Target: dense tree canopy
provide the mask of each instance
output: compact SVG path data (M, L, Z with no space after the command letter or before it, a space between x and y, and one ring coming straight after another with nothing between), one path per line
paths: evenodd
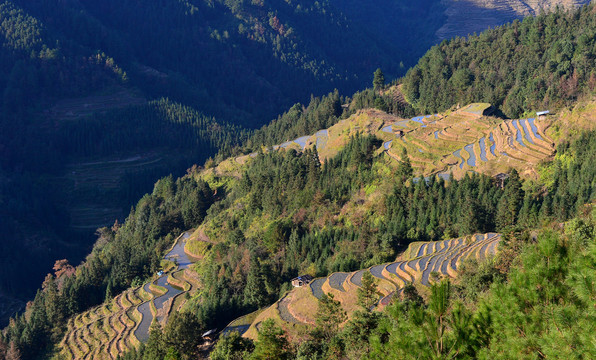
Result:
M490 358L520 354L566 357L575 349L585 349L586 357L591 357L590 340L578 330L593 323L593 289L588 286L594 261L594 220L585 216L571 221L565 232L545 231L535 242L525 231L568 220L596 198L596 133L586 133L571 142L561 144L553 161L541 166L538 183L525 182L513 171L501 189L489 177L475 173L460 180L416 179L408 160L395 165L377 151L382 141L372 136L355 135L335 157L321 161L316 150L259 152L260 145L269 145L324 128L359 108L374 106L399 114L447 107L458 101L476 100L479 92L509 116L533 107L570 102L591 86L593 6L574 13L557 13L515 23L466 40L457 39L433 48L403 80L408 105L384 91L364 90L348 101L335 92L321 98L312 98L308 107L296 105L270 125L258 131L240 148L231 149L250 134L179 103L164 99L93 115L83 121L54 124L65 135L38 136L58 151L54 155L32 141L18 150L25 154L39 153L39 164L50 174L60 155L75 151L86 154L148 149L155 144L202 159L219 148L222 153L257 150L256 158L224 181L217 174L206 183L196 167L182 178L164 177L137 203L124 223L98 230L99 237L89 257L71 273L60 264L55 274L49 275L25 313L16 317L0 338L0 354L20 354L25 360L51 355L68 318L143 280L156 270L165 249L182 230L202 225L216 242L196 270L200 274L202 291L189 301L189 310L162 330L156 329L149 344L127 358L194 356L197 336L204 329L223 326L237 316L272 303L290 286L288 282L297 272L323 276L334 271L350 271L390 261L412 241L427 241L492 231L506 232L502 258L493 266L483 265L464 274L470 283L437 285L425 303L412 287L404 290L404 300L382 314L370 311L376 284L369 281L361 298L361 310L340 330L336 324L344 318L331 297L323 303L334 316L320 317L316 331L324 332L328 342L309 341L295 348L275 325L268 323L256 344L233 338L219 349L221 354L253 353L256 357L322 356L383 358L395 353L430 358L453 356ZM22 161L2 157L2 166L16 172L0 179L1 198L15 207L0 225L3 235L19 229L17 217L27 214L60 216L60 210L32 199L44 192L20 191L13 183L42 187L28 172ZM203 6L228 8L240 22L248 21L255 27L238 31L244 38L270 45L272 30L259 31L260 20L242 18L248 6L261 8L260 2L203 2L199 8L183 0L174 5L180 18L193 17ZM15 14L23 41L8 41L14 52L37 49L59 70L68 55L54 61L37 38L55 39L26 14L7 5L0 10ZM107 70L110 86L132 81L109 58L99 54L82 73L81 77ZM5 134L43 134L52 127L38 128L2 117ZM8 67L16 72L9 96L20 93L16 87L28 69L20 73L19 67L38 65L37 55ZM29 97L42 95L23 93L21 98L7 98L17 119L27 119L23 104ZM82 10L104 15L114 4L81 1ZM0 255L15 253L21 249L14 240L0 242ZM216 31L215 19L209 36L227 49L225 32ZM290 29L273 13L267 24L277 32ZM162 66L169 54L152 54L150 65ZM299 4L325 18L325 6ZM183 59L167 76L175 79L189 59ZM9 288L7 280L23 274L15 266L0 285ZM87 45L103 41L81 30ZM157 83L150 94L156 94L174 83ZM55 91L69 91L67 84L75 76L57 84ZM52 13L50 1L31 2ZM83 28L101 25L84 16ZM356 340L364 344L356 350L344 346ZM159 18L157 3L146 11ZM73 45L58 51L85 51ZM127 29L127 34L138 36L138 29ZM510 63L518 63L521 70L512 71ZM145 125L153 132L135 132ZM126 52L114 45L113 53ZM136 1L117 4L132 7ZM107 30L106 37L120 35Z
M302 153L292 150L259 154L221 200L215 202L208 184L189 175L174 181L171 176L160 180L151 194L141 200L123 224L103 229L93 252L74 275L60 277L61 286L57 286L56 277L50 275L25 315L19 317L8 329L6 343L14 343L26 359L38 353L60 338L61 326L68 317L103 301L108 290L114 294L156 271L162 253L182 230L202 223L217 227L218 241L198 268L204 291L194 299L193 311L199 324L205 328L221 327L238 315L269 304L279 297L296 273L323 275L336 271L351 271L391 260L412 241L439 240L478 232L501 231L512 234L524 229L537 227L549 220L563 221L576 214L583 204L596 199L596 183L585 181L583 185L571 186L570 179L593 179L595 169L591 165L596 155L596 133L591 132L568 144L562 144L554 161L545 167L548 177L547 192L533 190L535 186L524 186L515 173L511 173L503 188L496 186L491 178L477 174L446 183L442 180L414 181L410 178L388 177L378 170L386 165L386 158L373 156L380 143L373 137L355 136L336 157L320 164L316 151L308 150ZM333 217L363 189L382 180L390 189L373 211L364 215L355 214L338 222ZM363 339L372 334L359 332L363 324L374 329L378 321L363 313L351 336ZM363 310L369 307L368 299L374 297L370 289L363 296ZM457 289L457 294L471 294L466 289ZM408 174L407 168L396 173ZM517 242L510 240L514 250ZM503 249L504 254L516 255ZM489 275L482 278L499 279Z
M594 15L594 5L588 5L576 11L557 10L553 13L532 17L464 38L456 38L432 47L408 73L403 79L405 96L419 113L428 113L444 110L458 103L462 105L472 102L486 102L494 105L507 116L516 117L528 112L568 105L583 94L593 90L596 85L596 34L596 21Z

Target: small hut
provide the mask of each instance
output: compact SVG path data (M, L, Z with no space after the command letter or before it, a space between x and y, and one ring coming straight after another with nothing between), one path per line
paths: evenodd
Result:
M202 334L202 338L204 339L205 343L211 344L216 339L217 335L216 331L218 330L216 329L212 329Z
M302 275L295 278L291 281L293 286L296 287L301 287L310 283L313 279L313 277L309 275Z
M540 111L536 113L536 115L538 118L539 119L544 119L548 114L549 116L550 112L549 110L544 110L546 111Z

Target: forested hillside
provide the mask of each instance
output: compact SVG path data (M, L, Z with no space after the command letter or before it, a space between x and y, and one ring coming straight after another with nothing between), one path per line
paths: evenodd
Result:
M551 309L568 314L572 325L594 295L576 283L592 262L591 220L578 212L594 199L595 133L557 116L549 133L558 143L556 157L534 166L539 178L525 179L512 169L502 187L486 174L464 171L450 180L415 173L411 160L425 151L389 155L386 139L360 129L358 122L348 122L332 151L322 156L315 147L272 150L268 147L327 128L352 115L397 118L423 114L473 101L491 101L502 115L515 116L544 107L559 109L594 98L594 5L569 14L560 11L491 30L466 40L458 38L433 47L405 77L386 87L381 70L375 72L373 87L344 98L333 86L348 91L371 83L373 69L382 67L388 80L405 70L395 37L374 37L374 28L360 28L363 18L353 19L330 2L278 1L160 1L145 4L135 1L13 1L0 4L2 42L0 80L4 98L0 108L0 218L2 274L0 295L27 296L33 287L23 277L36 283L58 258L83 259L96 227L98 239L83 264L58 262L25 312L12 320L0 338L0 357L19 354L25 359L58 357L66 324L77 314L107 300L127 288L151 282L162 266L163 253L181 232L192 229L191 247L201 253L194 268L202 286L163 330L154 327L149 342L125 357L134 358L195 357L198 336L191 344L182 329L189 325L198 333L211 328L223 328L230 320L272 304L290 288L289 280L298 274L325 276L336 271L347 272L394 260L412 242L441 240L484 232L502 231L509 240L496 263L462 275L483 282L457 290L474 298L463 305L447 306L448 284L409 299L416 304L395 305L382 316L363 306L364 315L334 333L325 328L327 344L314 331L299 349L283 341L272 348L284 356L381 357L391 351L423 353L435 317L442 319L447 314L464 327L450 326L445 333L458 355L487 358L504 347L531 354L544 350L556 357L566 352L532 340L509 344L499 335L512 333L516 327L510 319L496 316L489 333L479 332L485 313L477 309L476 296L495 281L493 300L503 293L511 301L492 308L523 313L530 299L514 295L525 283L515 266L535 266L542 255L558 258L563 265L554 270L538 268L564 287L564 292L549 295L553 303L573 302L575 307ZM253 351L257 358L267 351L267 339L284 339L283 331L267 321L256 344L233 337L219 347ZM542 236L536 253L529 233L576 218L571 233ZM416 346L406 349L398 335L413 324L423 331L410 334ZM566 336L538 329L532 317L523 323L542 341L546 332L557 341ZM329 95L311 98L309 105L288 106L314 92ZM254 131L282 109L289 109L272 123ZM365 346L352 353L345 345L361 340ZM590 111L595 103L580 103L578 113ZM414 8L395 8L391 11L417 14ZM584 347L587 342L582 337L569 347ZM151 187L151 191L130 210L130 205ZM446 353L431 346L433 357ZM476 343L461 343L469 334ZM438 9L429 1L428 15ZM569 246L582 250L569 256ZM435 25L418 30L430 34Z
M528 18L467 38L457 38L446 41L430 49L408 73L403 80L405 97L420 113L428 113L446 109L458 103L463 105L472 101L482 101L495 105L507 117L518 117L527 112L543 110L567 105L596 88L596 19L594 6L586 6L575 12L556 11L551 14Z
M372 71L379 66L394 77L406 70L399 66L400 60L411 64L432 43L432 39L426 40L406 59L398 47L378 38L372 31L355 25L352 20L327 2L284 1L175 1L163 0L150 3L140 3L132 1L81 1L56 4L45 1L14 1L35 16L57 37L92 51L103 51L125 67L130 81L154 96L166 96L189 105L199 106L206 113L219 117L235 117L234 122L248 126L261 125L297 100L305 100L309 95L331 90L335 87L346 93L350 93L366 84Z
M296 15L290 6L276 4L272 7L216 2L179 3L169 1L149 4L92 2L6 1L1 4L3 46L1 54L0 87L4 96L0 106L3 217L2 232L8 235L2 243L6 273L0 292L26 299L57 258L80 259L87 252L96 228L122 218L131 204L152 187L156 179L169 173L180 175L190 166L237 144L243 133L242 128L228 123L252 127L262 124L292 101L335 86L361 87L360 75L369 74L377 64L369 54L350 69L326 59L331 55L344 59L351 56L340 51L354 46L328 50L321 47L324 42L340 44L307 32L313 22L335 29L325 33L343 36L350 22L324 8L305 8ZM352 40L370 44L375 40L351 29ZM281 8L284 21L274 20L277 6ZM21 274L31 282L14 281L12 274ZM375 59L390 59L387 54L375 53ZM37 266L23 266L27 262Z
M25 272L32 283L6 280L0 294L29 295L56 258L81 259L89 249L96 228L123 218L129 207L161 177L170 173L181 175L185 169L220 152L219 160L230 154L230 150L249 136L250 129L258 128L295 103L337 89L345 95L369 85L373 69L382 68L388 81L403 74L436 39L436 31L444 24L444 7L437 1L409 4L394 2L357 3L352 2L164 0L149 3L133 1L85 1L9 0L1 2L0 100L0 181L5 221L2 225L8 252L25 251L26 258L8 256L9 272ZM280 131L280 122L255 136L238 151L251 151L268 138L267 143L334 123L330 116L317 103L329 101L314 99L304 114L317 113L318 121L295 127L291 132ZM412 107L388 94L365 91L355 95L348 113L371 105L403 115L413 115ZM290 122L298 113L301 106L293 106L282 122ZM333 117L340 118L337 96L333 94ZM36 265L23 270L22 265L28 255Z
M13 281L13 276L5 276L0 292L27 299L56 258L80 259L88 251L96 228L123 218L129 207L161 177L170 173L181 175L185 169L219 152L225 154L247 136L243 128L258 128L297 101L306 101L311 94L321 94L336 88L348 94L368 84L373 70L380 66L392 77L402 74L433 41L430 37L408 52L379 35L388 32L363 26L327 2L161 1L148 3L124 2L15 0L1 2L0 100L0 182L2 194L2 232L8 235L2 245L6 250L6 274L21 273L31 282ZM23 252L28 255L16 257L11 254ZM34 266L22 266L33 259Z
M373 137L354 137L335 158L320 164L316 151L298 152L291 150L258 155L252 162L241 168L242 176L214 176L208 171L194 172L176 181L166 177L156 184L153 193L142 199L124 224L100 230L101 236L88 260L73 273L60 268L46 279L44 287L25 315L19 318L8 328L5 343L14 343L26 359L49 350L48 346L61 340L61 326L69 317L133 284L138 284L157 270L162 252L182 229L199 226L209 243L201 260L195 270L200 274L202 291L188 302L186 309L195 315L189 321L203 329L223 326L234 317L269 304L288 289L288 281L298 273L327 274L334 271L349 271L391 260L412 241L435 240L479 232L499 230L509 234L538 227L551 221L563 221L575 215L584 203L594 199L595 185L586 179L594 179L594 133L590 133L569 144L561 144L556 160L549 167L549 184L525 182L513 172L503 188L497 187L491 178L479 174L446 184L441 180L412 182L412 169L406 161L393 168L386 157L373 155L380 143ZM183 338L172 333L163 338L153 335L144 352L164 355L172 346L185 355L193 352L181 346ZM507 265L517 253L514 247L503 260ZM177 331L173 325L165 331Z

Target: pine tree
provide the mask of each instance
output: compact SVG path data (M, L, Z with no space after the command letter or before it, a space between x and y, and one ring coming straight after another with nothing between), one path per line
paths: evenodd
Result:
M406 149L402 147L402 151L400 157L401 160L396 171L396 176L401 182L405 182L408 179L412 177L413 173L413 169Z
M252 340L241 337L239 333L233 330L232 332L221 336L220 337L209 357L212 360L240 360L248 358L248 353L255 349Z
M246 285L244 289L244 303L249 306L261 307L264 306L267 300L267 294L265 289L261 271L259 270L260 266L259 261L255 259L251 261L250 266L249 272L247 276Z
M496 220L498 228L503 229L516 225L518 217L518 213L523 201L523 195L522 184L518 173L514 168L510 173L510 175L505 186L503 194L498 204Z
M368 312L372 311L372 308L377 304L379 297L379 293L377 289L376 281L372 275L369 271L365 271L362 277L362 287L357 290L358 301L358 305L363 308L364 311Z
M283 330L277 325L273 319L266 319L261 325L261 329L258 333L258 339L255 345L255 349L250 358L252 360L279 360L288 359L291 357L292 353L288 340Z
M383 73L380 68L376 68L378 69L374 72L373 83L374 90L378 91L379 90L384 86L385 82L384 74Z
M318 300L318 307L316 315L316 321L317 331L327 340L329 340L337 334L340 324L347 320L347 313L342 309L340 301L334 300L334 295L330 293L329 294L325 294Z
M361 344L357 347L347 347L346 350L349 354L351 358L360 358L364 357L369 353L370 349L368 340L370 336L379 324L380 312L374 311L374 307L377 303L379 299L379 293L377 289L376 282L372 275L369 271L365 271L362 277L362 286L357 290L358 300L358 305L363 309L355 311L353 317L348 323L344 332L346 344Z

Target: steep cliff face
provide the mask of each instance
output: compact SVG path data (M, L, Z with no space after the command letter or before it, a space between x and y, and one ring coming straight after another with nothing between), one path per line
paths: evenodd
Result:
M437 38L441 40L450 38L456 36L464 36L476 32L480 32L489 27L494 27L527 16L533 16L538 14L542 11L552 11L558 6L567 9L574 8L589 3L591 0L529 0L525 1L521 0L441 0L441 4L445 7L445 13L446 21L436 32Z

